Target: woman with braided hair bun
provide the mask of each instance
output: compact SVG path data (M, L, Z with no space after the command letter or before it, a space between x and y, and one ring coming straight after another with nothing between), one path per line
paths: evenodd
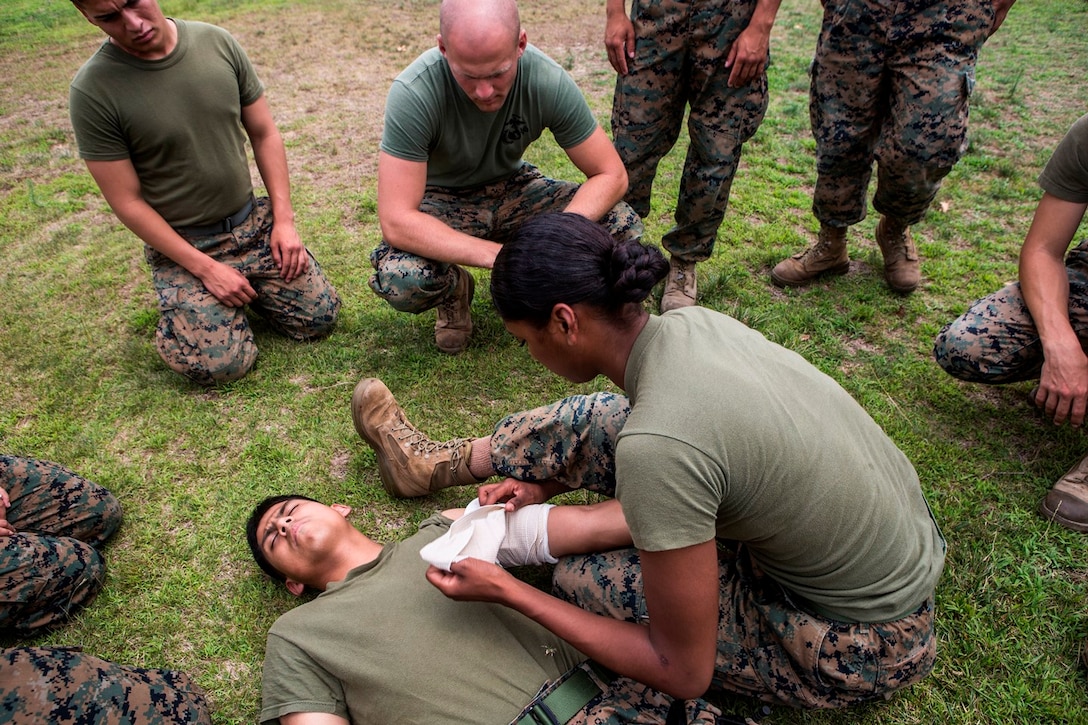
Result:
M680 700L728 691L794 707L835 708L883 697L924 677L935 663L934 589L943 567L946 547L909 460L844 389L802 358L726 315L695 305L652 316L643 304L669 267L658 250L635 242L616 242L602 227L566 212L533 218L500 251L492 271L492 299L509 332L527 344L529 353L551 371L580 384L603 374L626 393L579 396L503 419L489 438L464 439L465 483L499 475L505 480L479 487L481 504L506 503L508 511L578 487L617 497L636 548L560 559L554 572L554 597L522 582L493 564L466 558L444 571L431 567L427 579L452 599L502 603L539 622L604 667ZM393 490L427 491L436 479L386 464ZM379 461L392 461L394 451L377 444ZM404 416L389 396L383 409Z
M544 321L557 303L580 304L626 315L625 303L641 303L668 272L668 263L658 249L633 240L618 241L608 235L602 235L600 225L568 213L551 213L535 217L522 225L514 239L520 242L496 259L494 268L500 270L499 279L492 284L492 297L503 319Z

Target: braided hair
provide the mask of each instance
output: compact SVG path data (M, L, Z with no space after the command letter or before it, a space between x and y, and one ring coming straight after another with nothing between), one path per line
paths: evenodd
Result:
M628 319L633 305L639 307L668 272L668 262L657 248L632 240L616 240L600 225L578 214L564 212L543 214L529 220L520 227L512 240L503 245L494 263L491 280L492 300L501 317L506 321L525 322L540 327L547 323L555 304L584 304L621 324Z

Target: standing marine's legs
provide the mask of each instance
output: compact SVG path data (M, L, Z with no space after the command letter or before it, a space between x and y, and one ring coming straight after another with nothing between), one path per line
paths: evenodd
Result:
M613 100L611 123L615 147L628 172L629 186L624 200L644 219L650 212L652 186L660 160L671 150L679 135L687 99L683 95L682 77L686 69L687 4L671 0L634 0L631 15L636 41L634 58L628 58L628 74L617 76Z
M908 295L920 282L920 262L909 228L921 220L938 192L942 181L966 151L969 97L973 88L976 57L992 26L994 16L992 3L975 0L968 2L934 2L895 17L889 38L890 55L888 63L889 113L875 151L878 172L873 207L882 215L876 229L876 239L884 257L886 282L893 291Z
M625 198L642 218L650 214L652 185L660 161L672 148L678 138L689 96L691 65L692 28L694 3L677 0L637 0L632 4L631 17L636 40L634 57L628 59L628 73L617 77L611 120L615 147L628 171L629 187ZM695 261L682 260L674 255L670 260L670 271L666 279L666 291L662 301L662 311L695 303Z
M820 225L819 239L815 245L780 262L771 272L772 282L779 286L803 286L822 276L845 274L849 268L846 229L866 217L867 187L871 177L875 146L888 110L885 88L885 63L889 50L884 40L894 11L887 4L871 0L829 0L825 5L821 31L811 71L810 100L810 118L816 145L817 181L813 197L813 212Z
M676 225L662 238L662 245L670 254L670 269L661 303L662 312L696 303L696 263L709 258L728 202L728 195L743 144L757 129L767 106L766 74L744 88L729 88L725 61L731 46L750 19L756 2L652 0L633 4L632 16L636 37L636 56L629 61L629 74L618 77L613 105L612 122L615 145L629 171L630 187L626 198L641 216L649 214L651 185L660 159L671 149L677 139L686 107L690 106L688 125L689 143L676 211Z
M670 254L670 269L661 303L661 312L695 304L697 296L695 264L710 258L727 208L731 186L739 164L743 144L755 134L766 112L768 95L766 70L745 86L729 87L731 68L725 65L729 52L742 31L747 27L756 6L756 0L729 2L706 0L692 4L686 71L681 80L689 109L687 125L689 141L675 214L675 225L662 237L662 245Z

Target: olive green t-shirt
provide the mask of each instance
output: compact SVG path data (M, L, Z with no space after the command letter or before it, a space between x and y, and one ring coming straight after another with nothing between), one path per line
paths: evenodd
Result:
M532 45L528 45L518 62L517 76L508 96L499 111L486 112L479 110L456 82L445 59L436 47L425 52L396 77L388 93L381 150L403 160L427 163L427 185L466 189L508 178L520 167L524 150L548 128L561 148L568 149L587 140L599 126L585 99L571 77L556 63Z
M423 523L418 533L403 542L388 544L374 562L357 568L313 600L282 615L270 629L264 663L261 723L268 723L294 711L332 713L359 725L461 723L469 725L508 723L533 699L540 687L586 659L583 655L541 626L513 610L497 604L452 601L424 579L427 566L418 553L423 546L447 532L451 521L436 515Z
M745 542L753 559L767 574L822 615L845 621L884 622L907 614L932 595L944 562L944 541L930 513L912 464L844 389L797 354L771 342L735 319L698 306L651 317L633 347L624 378L632 409L617 442L617 493L637 547L650 552L677 549L718 538Z
M1077 120L1055 150L1037 181L1044 190L1063 200L1076 203L1088 203L1088 114Z
M80 68L70 86L70 114L81 158L92 161L132 160L144 199L173 226L199 225L218 221L242 208L252 192L252 181L245 149L246 136L241 123L241 109L260 99L264 89L244 51L226 30L202 23L176 20L178 43L171 55L156 61L138 59L107 42Z

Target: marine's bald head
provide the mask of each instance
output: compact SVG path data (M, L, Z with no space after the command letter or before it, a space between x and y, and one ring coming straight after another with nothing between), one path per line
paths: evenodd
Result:
M517 5L514 0L443 0L440 9L440 33L447 47L462 48L469 48L503 42L514 48L519 41L521 27Z

